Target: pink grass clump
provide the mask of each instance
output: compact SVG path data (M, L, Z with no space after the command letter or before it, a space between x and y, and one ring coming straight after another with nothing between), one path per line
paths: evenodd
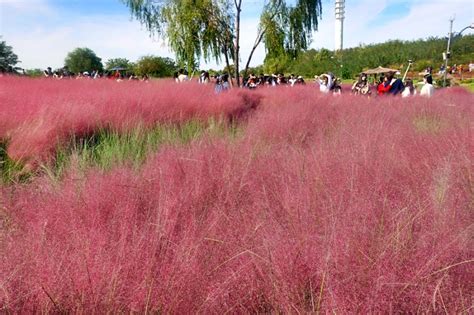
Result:
M472 275L474 254L472 240L474 170L472 160L474 141L472 134L473 110L465 95L455 91L430 100L418 98L407 100L323 96L310 89L269 89L258 92L265 100L247 122L243 137L235 142L207 138L183 148L167 148L150 157L139 171L124 166L103 174L93 169L83 174L71 168L66 178L58 183L43 177L29 184L3 189L0 222L0 309L14 313L37 312L118 312L206 313L300 313L319 312L358 313L466 313L472 303Z

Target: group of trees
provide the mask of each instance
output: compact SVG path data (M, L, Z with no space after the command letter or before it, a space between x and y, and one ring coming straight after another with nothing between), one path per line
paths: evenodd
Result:
M176 66L174 61L170 58L148 55L140 58L134 63L125 58L117 58L111 59L106 62L106 69L111 70L109 69L120 68L125 70L128 72L133 73L139 76L145 75L156 77L171 77L176 71Z
M86 71L90 72L96 70L101 72L105 70L110 70L116 68L120 68L131 74L141 76L146 75L154 77L171 77L177 69L175 62L169 58L149 55L141 57L135 62L131 62L125 58L116 58L107 60L104 67L102 60L94 51L88 48L76 48L68 54L63 65L72 73L82 73ZM13 51L12 47L7 45L5 41L0 41L0 73L15 73L22 68L16 67L19 62L18 57ZM25 69L25 74L29 76L43 76L43 69Z
M104 67L100 58L89 48L77 48L68 54L65 60L65 64L71 72L77 73L87 71L97 70L101 72L105 70L121 69L127 72L140 76L146 75L156 77L171 77L176 70L175 62L169 58L149 55L142 57L135 62L132 62L125 58L115 58L107 60Z
M145 25L150 32L166 39L171 48L175 52L178 64L187 66L188 71L193 71L201 57L208 61L212 58L219 63L223 57L228 70L232 60L237 85L240 85L240 49L241 13L244 6L243 0L170 0L166 1L146 0L122 0L130 9L132 15ZM245 65L244 74L248 69L255 50L262 42L267 50L267 59L294 58L309 46L313 31L317 29L322 10L321 0L262 0L263 4L258 31L255 38L255 42Z
M443 62L442 53L446 48L447 39L432 37L432 38L409 41L394 40L379 44L363 45L353 48L346 49L336 54L326 49L317 50L311 49L302 53L295 59L281 59L277 62L267 57L263 66L254 70L269 73L295 73L308 77L330 71L345 79L353 78L366 69L380 66L401 69L405 69L410 59L414 61L412 71L422 71L431 65L436 71ZM474 35L453 37L452 42L450 65L457 64L467 64L474 60Z

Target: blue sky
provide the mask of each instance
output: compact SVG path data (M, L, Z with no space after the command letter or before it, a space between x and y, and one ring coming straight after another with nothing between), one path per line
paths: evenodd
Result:
M131 18L127 7L119 0L0 0L0 36L12 46L22 62L20 66L30 68L61 67L67 53L77 47L90 47L105 61L111 58L124 57L133 61L144 55L150 54L173 57L173 54L162 39L151 38L145 29L136 21ZM447 35L449 26L448 20L451 16L455 16L454 30L459 30L474 22L474 0L346 0L346 18L344 24L344 47L353 47L362 44L382 42L391 39L401 39L405 40ZM264 0L244 0L242 18L242 60L244 63L255 39L259 12ZM318 32L314 33L312 48L334 48L334 1L323 0L323 13ZM262 46L254 55L253 65L262 63L265 53ZM202 67L222 68L213 61L206 63L202 61Z
M377 25L382 25L394 19L399 19L404 17L410 11L412 2L407 0L408 1L404 1L396 1L392 3L388 3L385 7L380 13L373 17L372 22Z

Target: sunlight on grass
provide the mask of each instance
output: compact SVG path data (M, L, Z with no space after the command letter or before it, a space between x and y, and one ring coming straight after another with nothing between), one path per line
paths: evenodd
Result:
M439 117L426 114L415 117L413 120L413 124L415 128L415 129L418 133L431 134L438 134L446 127L446 123Z

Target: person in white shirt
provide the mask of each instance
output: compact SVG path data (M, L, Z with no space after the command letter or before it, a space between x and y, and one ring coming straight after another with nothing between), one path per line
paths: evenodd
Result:
M323 93L329 93L331 89L332 85L332 76L328 74L323 74L317 78L320 86L320 91Z
M199 78L199 83L202 84L208 84L210 81L210 77L209 72L208 72L204 70L202 70Z
M469 66L469 72L473 72L474 70L474 64L472 61L470 62L468 68Z
M402 98L404 98L416 95L417 93L417 92L413 84L413 83L412 79L408 78L405 83L405 87L401 95L402 95Z
M431 74L426 74L424 77L424 84L420 92L420 96L431 97L434 95L434 87L432 84L432 78Z
M178 72L178 75L176 79L176 82L181 83L185 82L189 80L188 77L187 73L184 69L180 69Z
M294 86L297 80L296 76L293 74L291 74L289 79L288 81L290 85L290 86Z

